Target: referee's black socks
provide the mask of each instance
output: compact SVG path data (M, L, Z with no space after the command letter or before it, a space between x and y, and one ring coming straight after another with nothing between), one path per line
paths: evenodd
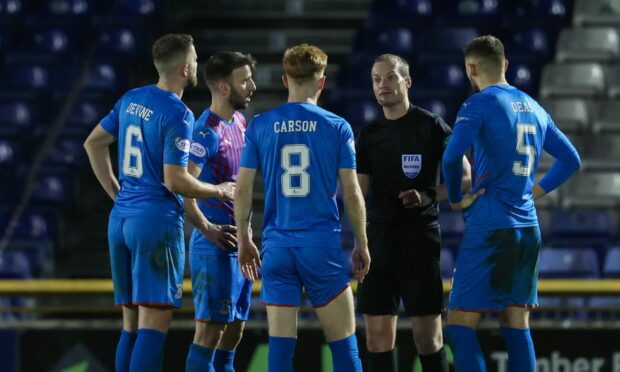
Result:
M368 372L397 372L395 361L395 354L393 349L388 351L375 353L373 352L367 352Z
M424 355L419 355L422 367L423 372L449 372L446 354L443 347L435 353Z

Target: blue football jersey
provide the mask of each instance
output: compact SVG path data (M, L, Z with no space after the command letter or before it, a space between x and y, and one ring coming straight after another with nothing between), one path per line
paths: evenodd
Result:
M244 133L246 129L246 121L244 115L237 111L233 115L233 120L229 123L207 108L197 120L194 128L192 144L190 150L190 160L202 169L198 180L212 184L219 184L225 182L235 182L238 171L244 139ZM224 202L216 198L202 198L197 200L200 209L210 222L217 224L234 224L234 205L232 201Z
M351 126L342 118L313 104L290 102L255 117L249 125L246 134L246 139L241 161L241 167L259 169L262 174L265 193L265 204L263 234L263 242L272 246L286 247L340 245L340 227L338 209L336 198L338 174L340 168L355 168L355 149Z
M534 226L538 224L532 192L541 151L545 150L557 158L578 157L574 148L557 127L546 111L530 96L514 87L507 85L492 85L473 95L463 104L457 116L455 127L444 156L444 163L457 164L464 151L471 146L472 152L472 168L473 192L485 187L485 194L479 197L465 213L468 231L486 231L504 228L513 228ZM460 186L460 175L447 172L444 164L444 173L449 189L450 200L459 201L461 197Z
M111 111L100 123L106 131L118 138L119 181L121 186L112 214L117 217L135 217L179 224L183 224L183 200L181 196L170 192L166 187L164 181L164 164L187 166L194 120L193 114L174 93L160 89L155 84L131 90L124 94Z

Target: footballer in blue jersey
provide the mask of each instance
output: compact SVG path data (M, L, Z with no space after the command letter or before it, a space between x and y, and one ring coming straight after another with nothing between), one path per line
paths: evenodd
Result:
M464 47L467 74L476 93L463 104L458 114L453 133L443 157L443 170L452 208L456 210L464 210L466 229L456 262L452 289L450 294L447 336L455 350L457 370L484 371L486 367L474 332L483 311L501 311L500 322L509 353L509 371L535 371L535 354L529 330L529 308L537 306L538 259L541 241L534 200L555 189L568 179L580 166L580 159L575 149L541 106L532 98L506 82L505 73L508 63L505 59L503 45L494 36L484 36L473 40ZM460 157L471 148L472 154L473 194L462 195L460 188ZM540 155L544 149L557 159L551 169L537 185L534 181Z
M191 35L169 34L157 40L153 47L153 60L160 76L158 84L131 90L123 95L108 115L102 119L86 140L85 145L93 170L104 189L115 202L109 219L108 236L115 297L115 303L123 307L123 329L116 353L116 371L156 371L161 369L163 345L172 316L172 308L181 305L184 266L183 201L181 195L228 198L232 196L233 184L218 186L200 183L186 171L195 116L180 100L185 87L196 85L197 58ZM110 162L109 145L118 139L119 178L115 178Z
M361 191L356 180L354 140L350 125L342 118L317 106L316 103L324 85L327 56L322 50L314 46L303 44L289 49L284 53L283 62L285 73L283 79L289 92L288 102L272 110L256 116L249 125L239 171L235 199L235 213L239 243L239 261L244 275L253 280L257 274L256 269L262 261L262 280L261 299L267 306L270 339L269 344L269 371L291 371L297 331L296 317L303 289L319 316L332 352L335 371L361 371L357 349L352 297L348 275L341 251L340 228L336 195L338 180L342 185L344 202L359 243L353 254L355 271L361 281L367 272L370 263L365 232L365 215ZM253 180L258 169L262 174L265 196L261 258L250 237L249 224Z
M186 366L187 372L208 370L223 371L233 371L235 349L241 339L245 321L249 316L252 283L242 275L238 264L233 202L213 198L185 199L185 207L188 219L195 227L190 240L190 263L195 311L196 330L194 339L189 351ZM234 182L238 172L247 124L244 116L238 110L247 107L256 88L252 76L256 62L252 56L237 52L224 51L211 55L204 68L204 77L212 97L210 108L206 109L196 122L190 153L189 171L201 181L211 183Z

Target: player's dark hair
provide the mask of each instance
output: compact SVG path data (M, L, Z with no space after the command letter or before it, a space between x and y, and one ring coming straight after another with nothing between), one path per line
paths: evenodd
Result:
M193 36L186 34L167 34L156 40L152 48L152 54L154 63L159 73L166 72L171 68L173 63L185 58L194 42Z
M408 62L403 58L397 55L391 54L383 54L375 58L373 65L380 62L385 62L392 63L395 67L397 71L403 78L410 77L409 66Z
M204 65L203 74L204 79L208 86L211 87L217 82L223 79L229 78L234 70L240 67L249 66L252 72L255 70L256 62L255 58L250 54L246 54L238 52L226 51L222 51L212 55Z
M504 47L501 41L497 38L491 35L486 35L475 38L466 44L463 49L465 59L472 58L477 60L480 67L487 72L493 74L501 74L503 70L505 58Z

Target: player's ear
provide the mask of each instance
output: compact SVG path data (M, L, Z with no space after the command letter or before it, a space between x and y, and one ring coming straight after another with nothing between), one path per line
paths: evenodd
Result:
M180 76L184 78L188 78L190 75L190 65L187 63L183 63L179 68L179 72Z
M324 88L326 80L326 76L325 75L318 79L318 83L317 87L319 91L322 91Z
M282 80L284 87L288 89L289 85L288 83L288 79L286 75L287 74L283 74L282 76Z
M411 88L412 84L412 81L411 76L408 76L405 78L406 86L408 89Z
M504 73L506 73L509 65L509 63L508 59L505 59L504 62Z
M221 96L226 97L230 94L230 86L227 82L223 80L220 80L217 82L218 92Z

